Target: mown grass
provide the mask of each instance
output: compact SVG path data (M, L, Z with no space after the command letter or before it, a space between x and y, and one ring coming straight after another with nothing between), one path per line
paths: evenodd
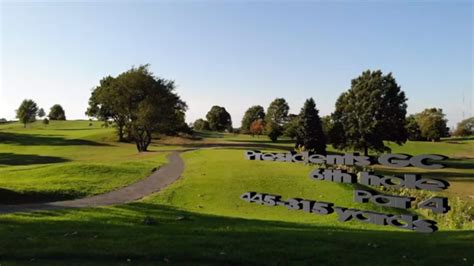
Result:
M149 265L239 265L247 264L270 265L472 265L474 258L472 254L473 231L443 231L428 235L408 232L363 230L336 225L327 226L297 222L285 222L277 220L246 219L217 215L211 215L186 211L153 203L139 202L116 207L21 214L0 216L2 241L0 243L0 264L5 265ZM154 223L143 223L146 218Z
M114 142L113 128L102 128L100 122L78 121L52 121L47 127L39 122L28 125L27 129L18 123L0 125L0 196L0 204L21 203L39 201L47 201L76 198L99 194L125 186L149 175L152 169L158 167L166 162L166 153L151 152L139 154L133 144Z
M39 264L44 265L152 265L163 264L186 265L234 265L238 264L299 265L472 265L474 259L472 255L474 232L469 226L461 230L448 230L444 227L432 234L422 234L358 222L338 222L336 213L324 216L289 210L282 206L270 207L247 203L238 197L248 190L282 195L284 199L296 197L332 202L337 206L400 214L399 210L355 203L352 198L352 187L324 181L312 181L307 176L312 167L304 164L249 161L245 160L243 153L246 148L272 149L287 148L292 145L284 140L275 146L263 139L254 143L251 136L227 135L220 137L208 136L201 140L186 140L169 145L157 144L151 148L157 150L192 147L218 143L240 144L226 149L204 149L182 153L186 166L182 178L165 189L138 202L111 207L9 214L0 216L0 264L5 265ZM96 193L100 188L111 189L113 180L123 180L132 182L132 178L142 178L139 173L164 162L164 153L152 152L138 155L132 145L113 142L112 129L103 129L96 123L91 131L80 128L88 127L88 121L80 121L57 127L58 137L77 144L55 145L59 140L50 141L49 145L8 143L0 145L0 153L9 153L0 169L1 188L9 184L13 190L27 187L47 191L55 186L64 193L69 189L86 194ZM31 131L20 128L0 128L0 133L35 134L40 138L53 134L51 129L41 129L41 125L32 125ZM459 150L448 148L445 154L443 146L430 147L430 143L426 143L425 151L410 146L405 153L440 153L450 156L458 154ZM450 162L455 176L470 172L470 162L461 159ZM23 181L23 171L38 174L39 179ZM10 154L41 156L30 158L24 164ZM415 167L401 170L419 171ZM90 145L78 145L85 140ZM377 169L389 172L394 169ZM442 145L457 145L449 142ZM78 180L69 177L79 176Z

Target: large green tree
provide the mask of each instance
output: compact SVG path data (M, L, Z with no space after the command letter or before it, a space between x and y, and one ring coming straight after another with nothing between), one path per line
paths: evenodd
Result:
M384 144L384 141L391 141L400 145L407 141L407 133L405 128L406 104L407 98L391 73L384 75L380 70L374 71L367 70L358 77L352 80L351 85L351 89L341 94L336 103L336 109L332 116L333 124L331 139L335 148L347 150L351 149L363 151L367 155L369 150L380 152L390 151L390 148Z
M48 115L48 116L50 120L66 120L65 112L62 106L58 104L54 104L50 109L50 111Z
M178 123L184 122L184 112L187 106L174 91L175 85L173 81L168 80L156 77L148 70L148 64L131 69L121 74L114 78L108 77L102 79L99 86L95 88L89 101L89 107L86 113L97 118L102 120L113 119L116 123L119 122L122 128L126 129L130 140L135 141L138 152L146 151L152 139L152 133L163 133L174 127Z
M283 134L284 130L284 126L288 118L289 106L284 98L277 98L271 102L267 110L266 117L265 115L266 132L270 139L274 142L276 142L278 138Z
M265 112L263 107L259 105L256 105L251 107L245 112L241 124L241 132L244 133L249 133L251 124L255 121L261 119L265 119Z
M209 123L209 126L211 130L216 131L221 131L228 130L230 133L232 130L232 122L230 114L228 113L224 107L218 106L213 106L210 110L206 115L206 118Z
M27 123L31 123L35 121L36 121L36 116L38 111L38 107L36 103L33 100L29 99L25 99L20 105L18 109L16 111L16 116L19 120L22 124L23 122L25 129Z
M443 137L447 137L449 134L449 130L447 126L447 119L445 119L445 115L442 110L443 109L437 108L427 108L421 112L416 115L416 120L419 126L421 132L421 136L426 139L432 141L439 141Z
M303 107L300 112L298 122L298 127L296 133L296 139L295 148L313 152L320 154L326 154L326 143L327 141L322 128L321 120L319 116L319 112L316 108L316 104L312 98L306 100Z

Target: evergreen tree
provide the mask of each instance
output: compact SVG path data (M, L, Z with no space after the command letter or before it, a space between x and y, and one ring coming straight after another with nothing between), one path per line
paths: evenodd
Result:
M307 99L299 115L297 132L296 135L296 141L295 148L304 149L302 150L314 152L320 154L326 154L326 136L324 135L320 117L319 116L319 112L316 108L315 101L311 98Z

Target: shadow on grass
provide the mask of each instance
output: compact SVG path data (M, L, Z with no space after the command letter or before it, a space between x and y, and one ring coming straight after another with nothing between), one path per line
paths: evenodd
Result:
M168 146L175 146L177 145L181 147L190 148L233 148L252 149L256 149L260 148L264 149L268 149L287 150L292 152L293 148L283 146L267 144L263 143L208 143L191 143L173 144L159 143L159 145Z
M379 231L350 229L334 226L321 226L296 223L237 218L193 213L161 205L141 202L109 208L105 208L17 214L4 219L0 216L2 224L0 231L2 238L0 245L0 256L4 262L29 262L33 257L36 263L45 264L86 263L91 265L122 264L154 265L164 263L170 263L174 265L240 265L247 264L270 265L411 265L471 265L474 258L472 252L473 231L452 231L438 232L428 235L402 231Z
M267 138L268 139L260 138L255 138L255 140L227 140L231 142L250 143L257 143L255 144L262 143L271 144L275 145L276 144L290 144L294 145L296 141L292 140L279 140L275 142L273 142Z
M423 176L421 177L443 178L448 178L446 179L454 178L458 178L462 179L463 178L470 179L474 177L474 172L470 172L454 171L451 172L447 171L442 171L430 172L428 171L424 172L405 170L401 169L395 170L391 170L384 168L386 169L375 169L375 173L377 174L384 175L396 175L400 176L404 174L417 174Z
M78 145L99 146L110 146L110 145L93 141L80 139L67 139L63 137L56 135L48 135L26 134L22 134L7 132L0 132L0 143L4 144L21 145L29 146L33 145L56 146Z
M19 192L7 189L0 188L0 204L9 205L21 204L34 203L48 202L65 200L83 197L85 195L79 194L73 194L65 192L53 192L55 191L48 192L42 191L44 192L32 191L25 191Z
M217 132L211 131L195 131L194 134L194 136L202 138L224 138L224 133Z
M60 157L48 156L44 156L32 154L26 154L4 153L0 153L0 165L8 165L13 166L24 165L41 164L60 163L64 162L68 162L70 160Z
M442 138L441 142L446 142L459 141L474 140L474 136L467 136L465 137L455 137L443 139Z
M449 168L460 169L474 169L474 159L468 158L455 158L457 159L452 158L440 162L444 164Z
M417 174L421 175L425 177L448 178L465 178L467 179L474 178L474 171L472 171L474 168L474 159L466 158L452 158L441 161L436 161L447 166L439 170L433 171L424 171L420 172L411 168L397 168L390 169L388 168L378 169L374 170L379 174L388 175Z

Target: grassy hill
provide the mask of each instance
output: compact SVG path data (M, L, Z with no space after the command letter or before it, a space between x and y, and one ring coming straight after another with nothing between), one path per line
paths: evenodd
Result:
M358 222L339 222L334 214L325 216L289 210L282 206L270 207L247 203L238 197L248 190L282 195L284 199L295 197L332 202L339 206L389 213L399 213L398 209L383 209L371 204L358 204L352 200L352 186L312 181L307 176L312 167L300 164L247 161L242 154L246 148L257 148L270 150L285 149L292 145L288 139L273 145L264 137L254 138L250 136L202 132L199 139L162 138L152 145L150 153L138 154L133 145L113 142L112 128L104 129L97 122L90 126L88 121L53 122L48 128L36 123L24 130L19 124L0 125L0 188L19 193L45 192L47 200L58 195L72 197L101 193L135 181L147 175L152 168L165 163L165 153L156 151L204 146L209 148L182 153L186 167L182 178L165 189L138 202L110 207L0 215L0 263L7 265L32 263L50 265L75 264L147 265L166 264L182 265L219 264L254 264L383 265L472 265L474 258L472 254L474 231L469 225L458 231L442 226L439 232L428 235ZM409 153L439 153L454 157L447 169L437 175L451 174L450 181L464 178L466 183L472 183L472 140L460 140L455 143L410 143L393 151ZM228 146L221 149L212 149L217 143ZM31 160L25 161L16 156L33 156ZM377 167L376 171L392 171Z
M147 176L153 168L157 167L166 162L166 153L156 153L138 154L134 145L116 142L113 133L114 128L102 128L100 122L79 121L52 121L47 127L39 122L28 124L27 129L18 123L0 124L0 197L0 204L16 202L47 201L76 198L99 194L125 186Z

